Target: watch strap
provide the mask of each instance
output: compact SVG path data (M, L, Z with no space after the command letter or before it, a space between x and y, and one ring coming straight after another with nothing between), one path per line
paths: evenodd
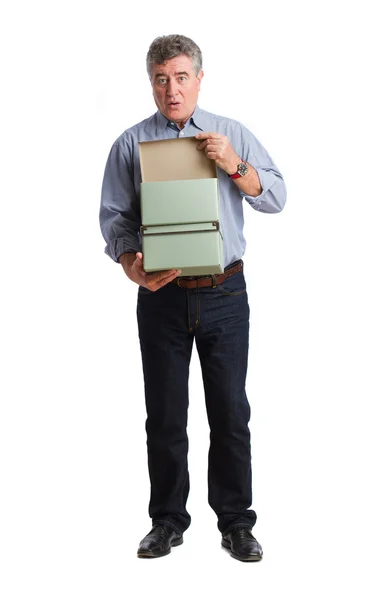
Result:
M242 177L242 176L237 170L236 173L230 175L228 174L229 177L233 179L236 179ZM245 165L247 164L246 161L242 160L241 162L245 164Z

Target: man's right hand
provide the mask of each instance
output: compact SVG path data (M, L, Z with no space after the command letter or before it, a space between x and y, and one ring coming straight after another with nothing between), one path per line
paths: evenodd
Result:
M143 256L141 252L137 252L136 254L130 253L124 253L118 259L124 270L128 278L139 285L144 287L154 292L166 285L182 272L179 270L159 271L150 273L146 273L143 269Z

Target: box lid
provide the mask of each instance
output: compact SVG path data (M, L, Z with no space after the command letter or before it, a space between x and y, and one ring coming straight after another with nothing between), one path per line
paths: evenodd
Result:
M216 178L217 174L215 162L207 157L204 151L198 151L196 146L200 143L196 138L192 137L186 138L176 138L164 140L158 140L139 143L139 150L141 173L143 182L163 181L193 179Z

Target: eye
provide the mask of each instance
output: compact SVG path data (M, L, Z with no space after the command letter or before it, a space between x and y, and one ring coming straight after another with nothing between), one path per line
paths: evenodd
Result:
M187 77L185 76L181 76L180 75L179 80L183 82L187 80Z
M157 80L157 84L160 85L165 85L167 81L166 78L158 78Z

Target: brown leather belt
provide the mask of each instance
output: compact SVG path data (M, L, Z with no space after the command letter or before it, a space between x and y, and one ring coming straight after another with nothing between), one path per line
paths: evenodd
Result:
M235 264L228 267L222 274L205 276L189 277L177 277L170 282L180 287L190 289L192 288L207 287L211 287L215 288L217 285L221 285L225 280L237 273L243 271L243 264L242 259Z

